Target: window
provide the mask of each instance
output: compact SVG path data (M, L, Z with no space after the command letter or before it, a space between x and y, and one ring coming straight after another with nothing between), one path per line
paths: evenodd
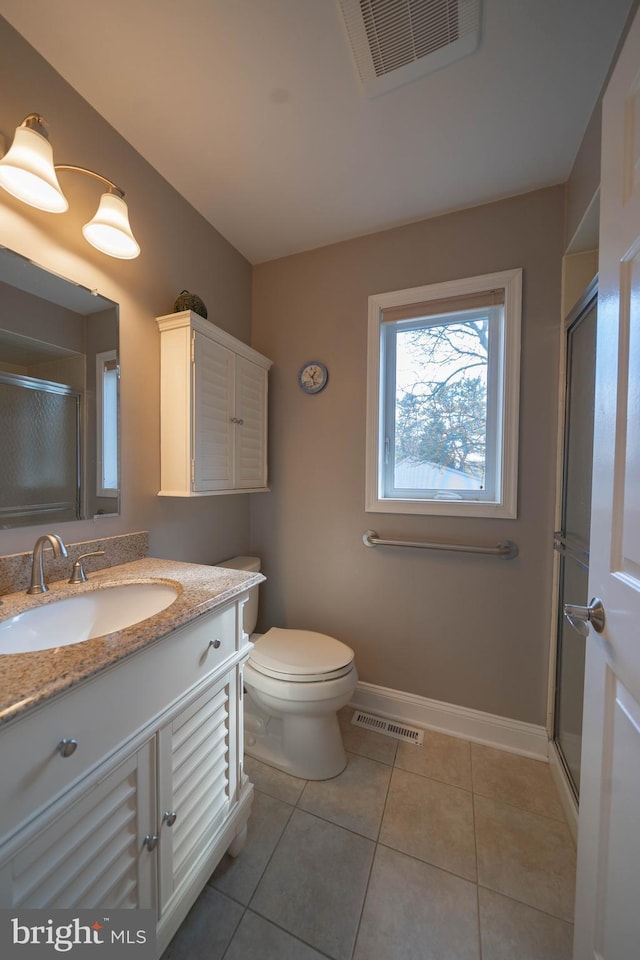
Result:
M517 465L520 347L521 269L496 274L376 295L369 298L369 355L367 425L367 475L366 510L376 512L470 516L516 517L517 502Z
M96 409L97 429L96 433L97 453L97 497L117 497L119 486L118 437L118 386L119 370L116 351L107 351L96 354Z

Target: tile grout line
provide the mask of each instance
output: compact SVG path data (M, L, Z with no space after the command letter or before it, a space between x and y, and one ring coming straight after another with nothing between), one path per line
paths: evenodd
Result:
M364 890L363 898L355 934L353 948L351 952L351 959L354 956L358 941L366 902L369 890L373 869L375 862L379 844L379 840L385 813L387 805L393 772L395 768L395 761L397 754L397 743L394 753L393 762L390 766L391 770L385 794L385 798L380 818L378 829L374 843L374 848L366 884Z
M272 919L263 915L256 910L246 906L245 913L249 912L263 921L300 943L312 950L320 956L326 958L326 960L335 960L337 959L319 947L310 943L291 931L281 925ZM225 955L230 946L232 941L225 950ZM220 960L225 960L223 956Z
M248 910L253 914L295 940L311 949L328 960L336 959L315 945L310 943L270 918L265 916L251 906L253 900L259 886L277 850L285 832L296 810L311 816L316 816L301 808L298 804L309 782L307 779L293 805L281 799L270 794L266 794L264 790L259 792L291 807L290 812L276 843L265 865L255 886L248 903L245 907L241 920ZM336 826L340 826L330 821L317 816L318 819ZM225 956L233 939L233 937L225 951ZM234 938L237 931L234 931ZM254 790L258 789L254 785Z
M517 899L516 897L506 894L499 890L484 884L477 884L479 889L483 889L495 894L503 899L527 908L548 918L572 926L574 925L572 920L568 920L564 917L549 912L524 900Z
M230 938L219 960L224 960L233 942L244 917L248 909L247 905L243 905L243 910L241 914ZM221 891L215 891L219 893Z
M474 752L470 744L469 756L471 788L471 801L473 832L474 846L476 870L476 880L475 884L477 915L477 927L478 955L481 960L483 956L482 937L482 928L480 904L480 895L478 845L474 783L474 763L473 754Z
M291 809L271 853L266 862L255 885L248 902L245 909L249 909L259 886L272 860L286 830L296 809L296 805L290 805ZM258 911L252 911L256 913ZM254 785L254 790L256 789Z
M247 905L241 904L243 911L229 943L225 949L223 958L227 953L247 910L318 953L332 960L331 956L310 943L251 908L251 904L295 811L299 810L305 814L373 843L373 852L363 895L352 949L349 956L353 960L361 930L364 910L369 893L373 869L379 846L393 850L397 849L380 841L385 815L388 808L391 784L395 770L404 771L404 767L398 765L398 744L396 744L391 764L353 749L347 753L379 764L390 769L381 813L375 838L359 832L325 816L306 810L300 805L309 781L305 781L293 804L263 790L258 792L288 805L291 809L273 850L261 872ZM510 896L479 881L476 799L499 803L505 806L557 824L562 822L566 827L566 821L544 813L539 813L517 803L510 802L500 797L485 796L483 792L476 791L475 787L473 750L471 750L470 762L471 772L471 787L472 817L476 873L476 888L478 955L482 959L482 928L479 891L481 887L504 899L523 906L551 919L572 925L572 921ZM460 878L459 874L399 850L398 852L420 863L427 864L452 876ZM459 786L447 780L437 779L415 771L407 770L406 772L433 782L453 787ZM461 877L468 882L468 877Z
M537 817L541 817L556 823L560 823L568 827L565 816L554 816L548 813L542 813L531 809L516 802L495 797L476 789L472 786L466 787L447 779L430 776L422 772L399 766L394 763L393 768L434 783L437 783L452 787L486 800L498 802Z
M248 903L244 904L227 894L222 893L222 891L216 891L244 908L231 938L219 960L224 960L232 945L241 923L248 911L259 918L289 936L330 960L335 959L290 931L251 907L256 892L278 848L284 834L296 809L298 809L297 804L304 791L303 787L294 805L268 794L263 790L259 790L254 786L255 791L285 804L291 808L288 816L276 843L262 870L249 899Z
M545 814L533 811L526 807L503 799L485 795L484 793L473 791L473 796L485 800L502 804L507 807L521 811L534 817L538 817L556 824L561 824L566 827L570 835L569 827L565 819L558 818Z
M476 870L477 878L476 882L478 903L478 921L480 937L480 955L482 959L482 926L480 910L480 896L479 892L481 888L489 891L514 903L519 904L550 918L572 925L572 922L533 905L480 882L479 873L476 813L476 797L485 800L501 803L505 806L538 816L555 823L562 823L569 828L565 820L559 820L544 814L539 814L517 804L509 802L501 798L489 797L475 789L474 767L475 767L473 744L471 744L470 758L471 762L471 775L474 833L474 842L476 850Z
M272 851L267 860L257 880L247 903L246 904L229 893L219 889L213 884L206 883L213 889L235 903L243 907L245 911L250 908L251 903L259 885L271 861L294 812L296 807L283 800L278 801L292 808L289 813ZM280 799L257 789L254 784L254 791L275 800Z

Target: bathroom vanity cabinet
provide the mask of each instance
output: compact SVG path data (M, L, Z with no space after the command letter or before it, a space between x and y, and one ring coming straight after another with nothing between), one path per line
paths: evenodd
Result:
M271 361L232 336L190 311L157 318L161 339L161 496L195 496L262 491L267 489L267 379Z
M242 670L251 646L242 628L242 610L247 594L201 616L0 729L0 807L2 814L0 845L0 905L4 907L119 907L155 909L157 918L157 957L162 953L224 852L238 853L244 841L253 788L242 772Z

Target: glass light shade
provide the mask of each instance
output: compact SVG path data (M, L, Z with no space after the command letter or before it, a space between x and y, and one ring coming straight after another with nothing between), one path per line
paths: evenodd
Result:
M97 249L110 256L123 259L134 259L140 254L140 248L132 233L128 217L128 208L123 198L114 193L104 193L101 197L99 207L93 219L84 226L82 231L85 239Z
M0 185L13 196L38 209L50 212L65 212L68 208L68 203L60 188L53 164L53 153L49 141L37 131L25 126L17 127L12 147L0 161Z

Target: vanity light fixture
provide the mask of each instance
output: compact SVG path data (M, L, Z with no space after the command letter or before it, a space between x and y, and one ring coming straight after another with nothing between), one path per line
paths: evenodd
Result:
M108 190L102 194L97 212L83 228L83 234L86 240L97 249L110 256L122 259L133 259L139 255L140 248L132 233L123 192L116 184L99 174L84 167L62 164L54 164L52 150L45 121L38 114L29 114L16 130L12 145L0 162L0 185L14 197L36 208L47 212L62 213L68 209L68 201L61 190L56 171L76 172L96 179L107 186Z

